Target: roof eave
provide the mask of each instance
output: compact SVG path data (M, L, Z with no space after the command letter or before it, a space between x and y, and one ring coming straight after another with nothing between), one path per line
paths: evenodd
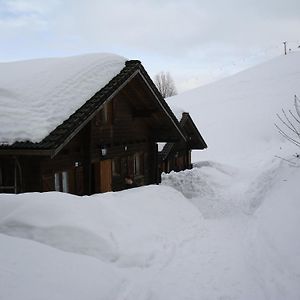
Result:
M32 149L12 148L9 147L5 148L0 148L0 156L18 156L22 155L27 156L48 156L52 157L54 150L52 149Z

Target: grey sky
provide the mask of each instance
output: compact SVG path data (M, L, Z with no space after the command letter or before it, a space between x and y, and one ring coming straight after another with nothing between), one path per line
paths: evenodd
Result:
M51 0L47 1L33 0L0 0L0 61L4 61L39 57L72 55L90 52L113 52L132 59L140 59L148 71L152 76L161 70L170 71L174 78L180 91L197 86L233 73L252 65L281 54L283 50L282 42L287 39L288 45L294 51L300 44L300 1L290 0L253 0L199 1L189 0L181 1L175 0L171 1L101 0Z

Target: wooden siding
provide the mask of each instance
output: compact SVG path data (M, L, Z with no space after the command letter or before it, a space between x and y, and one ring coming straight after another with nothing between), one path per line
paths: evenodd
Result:
M112 160L110 159L107 159L100 161L99 172L100 170L100 182L98 183L100 186L100 192L107 192L112 191Z
M40 164L43 190L46 191L55 189L54 180L55 173L68 172L68 185L70 193L81 195L89 193L89 132L90 126L87 125L68 143L60 153L53 158L45 158L41 159ZM51 182L51 177L52 179L52 185Z

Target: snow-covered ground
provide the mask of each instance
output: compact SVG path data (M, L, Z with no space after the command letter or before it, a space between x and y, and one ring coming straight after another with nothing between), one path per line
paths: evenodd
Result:
M293 53L208 86L194 90L170 99L175 106L187 108L208 144L208 150L194 154L194 169L164 175L162 185L143 187L116 193L109 193L83 197L53 192L41 194L33 193L18 195L0 195L0 299L55 299L152 300L247 299L300 299L300 201L298 187L300 176L300 165L297 158L292 155L298 150L278 135L273 124L275 115L282 108L292 107L293 94L300 94L300 53ZM275 155L291 160L294 164L278 159Z

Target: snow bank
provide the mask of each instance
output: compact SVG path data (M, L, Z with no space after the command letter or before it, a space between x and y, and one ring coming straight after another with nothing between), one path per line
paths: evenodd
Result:
M237 178L242 176L239 171L229 166L207 161L195 164L193 169L179 172L172 172L168 174L162 174L162 185L170 186L178 190L186 197L200 210L202 215L206 218L227 217L243 209L243 202L239 198L232 196L237 193L236 188L236 184Z
M300 171L299 167L288 166L284 161L277 170L271 169L264 174L264 178L260 177L250 186L252 195L248 202L252 204L254 199L255 209L253 217L249 222L247 233L247 246L249 250L249 261L257 278L262 284L267 298L274 299L298 299L300 296L300 245L299 237L300 219L300 208L299 193L297 188L300 178ZM262 185L263 189L257 189L257 196L253 198L253 187ZM259 199L260 205L256 204ZM270 185L270 178L272 182Z
M122 57L112 54L101 53L62 58L55 58L39 59L7 63L0 63L0 143L6 143L11 144L16 141L26 141L39 142L80 107L124 68L126 59Z
M79 197L58 192L42 193L32 193L16 195L0 195L0 266L0 299L19 299L21 294L23 299L41 299L54 299L148 299L149 292L147 286L150 277L168 266L174 257L177 248L197 235L202 235L204 230L200 212L177 191L167 186L148 186L121 192L101 194L88 197Z
M110 193L88 197L79 197L67 194L52 192L42 194L36 193L29 193L16 196L12 195L0 195L0 232L13 236L34 240L65 251L91 256L107 262L112 262L125 267L146 267L155 261L159 252L167 250L175 240L179 241L186 238L191 234L190 230L191 224L199 224L199 215L180 193L168 187L149 186L133 190L116 193ZM177 231L176 226L182 227L183 222L185 227L181 231Z
M0 256L0 299L19 300L19 299L32 300L49 300L53 299L60 300L70 299L77 300L87 299L92 300L112 300L119 299L126 278L112 266L90 257L77 255L72 253L66 253L50 247L25 239L10 237L6 235L0 234L0 243L1 247Z

